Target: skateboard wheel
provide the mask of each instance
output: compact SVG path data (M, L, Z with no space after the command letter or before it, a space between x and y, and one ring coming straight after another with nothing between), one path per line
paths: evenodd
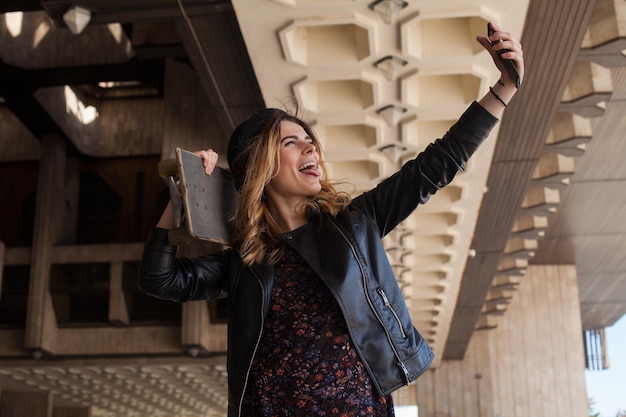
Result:
M163 159L158 164L158 170L159 174L162 178L166 178L172 176L178 176L178 164L176 159Z

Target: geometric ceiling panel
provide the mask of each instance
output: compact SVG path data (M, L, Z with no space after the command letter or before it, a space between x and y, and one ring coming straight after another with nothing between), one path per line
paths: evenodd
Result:
M197 363L178 364L173 360L171 364L137 365L38 367L6 367L0 370L0 375L11 378L17 382L52 393L57 397L75 406L93 406L92 415L100 417L168 417L174 415L188 417L206 417L223 414L227 408L226 369L223 356Z
M324 147L325 153L348 151L352 152L357 151L365 151L375 146L379 143L379 129L374 126L362 123L356 124L346 124L334 125L316 126L315 129Z
M485 33L488 21L496 21L495 19L475 15L454 17L434 18L429 18L419 15L403 24L401 29L406 35L402 37L403 43L403 50L406 55L419 59L450 59L463 60L465 56L475 55L485 50L474 39L476 33Z
M438 120L423 120L420 118L413 118L402 123L404 143L413 147L419 151L423 150L426 146L432 142L433 138L439 138L443 136L454 122L455 120L450 119Z
M426 108L429 112L437 110L445 111L445 115L451 112L458 114L460 108L465 108L479 95L486 77L473 74L469 72L461 73L442 74L440 73L429 75L416 72L402 79L402 85L403 101L409 105L419 109Z
M298 101L305 110L319 114L331 114L334 112L352 112L357 113L367 109L375 103L376 95L375 84L374 80L367 80L365 75L363 78L334 79L320 80L306 79L297 83L293 87Z
M359 160L347 161L338 161L329 163L329 169L332 173L331 177L339 180L340 179L350 178L352 182L356 185L363 181L370 182L379 178L382 174L382 170L380 164L369 160Z
M371 25L360 22L349 21L344 19L339 21L322 20L318 21L297 21L280 31L279 35L284 53L287 61L303 65L333 65L357 63L371 56L373 52ZM358 20L365 21L357 16Z

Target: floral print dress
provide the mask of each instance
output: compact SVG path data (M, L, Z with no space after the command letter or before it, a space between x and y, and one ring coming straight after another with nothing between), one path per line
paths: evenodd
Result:
M287 246L282 258L275 267L275 280L268 313L259 347L253 362L244 401L243 415L264 417L295 416L328 416L347 417L368 416L373 417L394 416L391 396L381 397L375 388L349 337L347 326L338 304L328 288L298 253Z

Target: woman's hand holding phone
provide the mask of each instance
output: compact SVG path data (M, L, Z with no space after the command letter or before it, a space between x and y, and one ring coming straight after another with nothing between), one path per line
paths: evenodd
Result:
M523 68L517 68L515 60L509 57L503 57L504 54L517 53L522 53L520 44L511 37L508 33L499 31L501 29L492 23L488 23L487 27L488 37L477 37L478 41L490 52L499 69L505 71L510 79L514 83L516 88L520 88L523 72ZM496 32L498 35L497 39L492 39Z

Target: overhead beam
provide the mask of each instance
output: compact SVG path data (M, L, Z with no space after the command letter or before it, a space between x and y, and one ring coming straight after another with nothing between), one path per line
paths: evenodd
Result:
M229 137L236 126L254 111L265 106L263 98L241 33L235 12L224 13L181 20L177 22L177 29L187 51L194 70L198 76L215 114L225 135Z
M158 21L169 21L183 18L183 13L188 17L196 17L234 11L229 0L185 0L181 1L182 8L176 1L168 0L130 1L110 0L83 0L79 4L92 12L92 18L89 24L132 23ZM63 19L63 13L76 2L65 0L44 0L40 3L58 27L66 27Z
M23 69L15 66L0 62L0 85L13 86L19 84L23 89L35 91L37 88L67 85L92 84L109 81L140 81L150 85L161 87L164 73L164 62L161 58L154 60L133 60L119 64L93 65L37 69Z
M4 83L0 85L0 95L5 99L5 104L30 132L40 141L47 135L57 136L63 139L66 145L68 154L73 155L79 154L78 150L72 142L36 99L32 95L33 90L26 91L21 88L15 88Z
M0 13L4 13L20 11L26 12L33 11L41 11L42 9L41 1L37 0L3 0L0 4Z

